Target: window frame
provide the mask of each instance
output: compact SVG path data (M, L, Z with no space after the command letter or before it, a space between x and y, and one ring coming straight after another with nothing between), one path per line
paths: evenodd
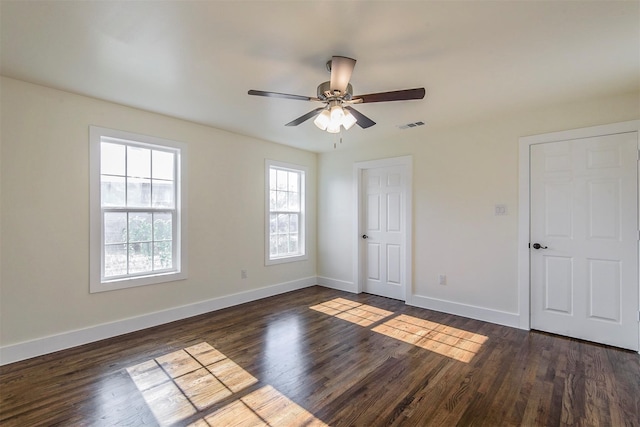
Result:
M267 266L293 262L303 261L308 259L308 252L306 244L307 227L306 212L306 206L307 182L308 168L304 166L267 159L265 161L265 265ZM300 174L300 207L298 227L299 237L298 245L300 253L296 255L281 256L272 258L270 251L270 216L272 212L270 208L270 172L272 168ZM292 214L289 210L287 213Z
M89 126L90 156L90 258L90 293L94 293L187 279L186 188L184 168L186 157L186 145L176 141L145 135L95 126ZM132 207L122 208L102 207L101 186L101 142L115 142L127 146L155 149L159 151L167 151L175 153L175 208ZM172 223L172 252L175 262L175 268L156 272L132 273L124 276L104 277L104 254L105 248L103 227L104 227L104 212L114 212L133 213L137 212L160 213L170 212L174 217Z

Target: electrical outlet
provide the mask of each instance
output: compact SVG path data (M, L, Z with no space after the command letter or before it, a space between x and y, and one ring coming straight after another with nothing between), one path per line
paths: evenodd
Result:
M246 269L242 269L241 272L241 279L247 279L248 275L248 274Z
M441 285L445 285L447 284L447 280L446 275L442 274L440 274L439 277L439 284Z

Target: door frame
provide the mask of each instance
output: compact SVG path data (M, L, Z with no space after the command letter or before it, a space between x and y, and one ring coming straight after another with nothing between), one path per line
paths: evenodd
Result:
M381 159L354 163L353 171L354 177L354 218L354 230L356 231L353 242L353 276L357 294L364 291L364 274L363 270L365 253L363 246L363 241L361 237L364 218L363 187L363 171L369 169L392 166L404 166L405 180L404 215L405 227L403 239L403 247L405 255L403 285L403 299L406 303L410 303L412 292L412 182L413 173L412 169L413 159L411 155Z
M530 147L535 144L545 143L631 132L636 132L640 135L640 119L623 122L549 133L529 136L519 138L519 210L518 233L518 282L519 304L519 328L530 330L531 323L530 314L530 295L531 290L530 275L530 188ZM640 215L639 215L638 226L640 231ZM640 150L640 136L637 148Z

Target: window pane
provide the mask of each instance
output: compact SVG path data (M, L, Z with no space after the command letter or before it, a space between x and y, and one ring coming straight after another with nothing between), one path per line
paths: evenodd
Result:
M144 148L128 146L127 149L127 176L131 177L146 178L151 178L151 150Z
M290 234L289 237L289 253L291 254L295 254L299 253L298 246L298 235L296 234Z
M170 180L174 180L174 154L169 152L159 151L153 150L152 155L152 178L159 179Z
M101 163L101 174L125 176L125 145L106 143L102 142L101 145L101 151L100 155Z
M270 214L270 234L275 234L277 231L277 214Z
M117 245L105 245L104 252L104 277L110 277L119 276L127 274L127 259L126 244L119 244Z
M270 195L269 193L270 199L270 211L276 210L277 204L276 206L277 192L275 191L270 191Z
M154 243L153 269L156 270L170 269L173 267L172 254L172 242L160 242Z
M120 213L104 212L104 240L105 244L123 243L127 242L127 213Z
M289 231L289 215L287 214L280 214L278 215L277 224L277 229L278 233L288 233Z
M287 190L288 186L287 181L287 177L288 175L287 171L279 170L277 170L277 182L276 186L278 190Z
M101 178L101 205L104 207L121 207L125 206L125 177L108 176L102 175Z
M127 178L127 206L132 207L149 207L151 203L151 179Z
M152 180L152 207L163 207L172 208L174 205L174 181L168 181Z
M276 210L281 211L287 210L288 202L287 197L287 193L283 191L277 191L276 199L277 197L276 206Z
M288 248L288 235L284 234L286 235L278 235L278 244L277 251L279 255L283 255L287 254Z
M275 190L276 188L276 179L277 173L276 169L270 168L269 181L269 189L271 190Z
M298 192L298 180L299 174L295 172L289 172L288 181L288 190L292 192Z
M299 195L298 193L290 193L292 192L288 193L288 210L293 211L298 211L300 210L300 206Z
M129 245L129 273L139 273L152 271L152 264L151 243L133 243Z
M129 242L147 242L152 240L152 213L129 213Z
M172 240L172 213L153 213L154 241Z
M270 255L273 256L277 255L277 235L274 235L270 236Z
M290 214L289 217L289 231L292 233L297 233L298 231L298 215L296 214Z

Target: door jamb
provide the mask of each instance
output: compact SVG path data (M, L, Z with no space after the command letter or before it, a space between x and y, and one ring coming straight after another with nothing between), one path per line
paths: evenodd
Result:
M405 209L404 218L405 222L404 249L405 253L404 274L404 300L406 304L411 304L412 288L412 182L413 177L412 166L412 155L360 162L354 163L353 174L354 172L354 201L355 205L354 210L355 214L354 223L355 236L353 242L353 258L354 262L353 269L354 284L356 288L356 293L360 293L364 291L363 274L361 268L363 264L364 251L362 249L362 241L361 236L364 210L362 192L362 175L364 170L372 168L392 166L404 166L406 174L405 198L404 205Z
M535 144L563 141L567 140L637 131L640 136L640 119L618 123L589 127L523 137L519 138L519 202L518 241L518 280L519 302L519 328L530 330L530 251L529 247L530 239L530 147Z

